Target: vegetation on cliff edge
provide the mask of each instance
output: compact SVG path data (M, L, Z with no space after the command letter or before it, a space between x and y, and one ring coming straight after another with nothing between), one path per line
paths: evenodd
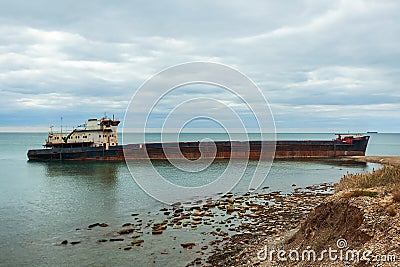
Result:
M345 175L335 187L336 192L360 188L361 189L366 189L375 187L386 186L391 187L395 191L399 191L400 195L400 166L384 166L382 169L374 170L370 173L365 173L349 174Z

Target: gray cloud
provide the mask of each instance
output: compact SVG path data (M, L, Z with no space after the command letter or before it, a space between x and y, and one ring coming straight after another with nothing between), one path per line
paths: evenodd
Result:
M400 4L395 1L305 1L265 1L253 3L223 1L172 1L150 4L139 1L125 1L114 4L108 1L33 1L3 1L0 5L0 107L1 116L15 117L5 122L3 126L42 125L52 123L43 117L43 112L62 114L75 110L80 112L70 112L72 121L82 122L82 117L106 111L122 115L132 94L150 76L169 66L192 60L216 61L235 67L255 81L271 104L277 123L278 131L299 130L321 131L362 130L399 131L400 110L399 103L400 21ZM157 111L161 114L177 102L168 99ZM214 96L233 104L231 95L213 92ZM181 94L201 96L201 91L197 94L188 89ZM29 119L23 120L25 112L29 112Z

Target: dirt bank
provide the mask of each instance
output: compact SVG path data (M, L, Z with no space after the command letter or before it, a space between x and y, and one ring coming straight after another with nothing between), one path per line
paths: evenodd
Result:
M382 187L367 190L375 194L366 194L362 196L354 195L348 192L340 192L328 198L307 216L296 233L282 242L273 245L265 244L259 248L265 250L266 245L271 250L281 250L287 253L286 260L279 259L276 254L258 263L263 266L389 266L398 266L400 257L400 218L399 213L400 203L394 200L393 194L388 192ZM315 251L315 261L306 257L302 258L303 251ZM300 253L297 259L294 252L290 259L290 251L296 251ZM325 251L336 251L331 257ZM253 263L258 261L257 257L253 257Z

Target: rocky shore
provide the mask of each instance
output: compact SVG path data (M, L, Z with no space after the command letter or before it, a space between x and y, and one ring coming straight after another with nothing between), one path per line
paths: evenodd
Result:
M113 228L113 230L100 231L98 238L94 242L99 244L118 243L119 249L127 251L143 248L152 236L170 236L173 231L198 231L207 238L198 239L178 244L169 250L158 251L162 254L168 254L178 250L183 253L189 253L197 256L186 266L227 266L247 264L255 248L269 238L280 238L285 233L297 227L304 217L309 213L327 197L333 193L333 185L325 183L304 188L299 188L292 184L293 192L289 194L284 194L280 192L261 192L268 191L267 187L263 188L260 193L254 193L238 194L228 193L216 201L209 199L197 202L194 206L186 207L179 203L167 208L162 208L159 212L163 218L158 221L144 221L142 215L137 213L132 214L132 221L125 223L118 228L103 222L91 224L84 228L78 228L77 231L90 231L94 229L106 229ZM63 246L76 245L81 244L81 240L63 240L58 245Z
M399 189L400 177L399 157L376 157L372 158L361 157L352 159L390 164L390 167L375 171L371 174L347 174L338 185L323 184L300 188L293 184L293 193L269 192L267 187L263 188L257 193L235 194L229 192L216 201L210 199L200 200L188 207L180 203L159 210L160 219L147 221L143 219L143 214L133 213L131 220L117 227L103 223L94 223L77 231L89 231L93 229L112 229L101 235L94 241L98 244L118 243L118 248L127 252L139 249L145 249L152 237L172 236L176 242L175 247L157 252L161 255L177 252L190 254L192 259L186 266L377 266L382 263L388 264L380 266L394 266L400 258L400 193ZM203 237L183 242L176 238L177 231L187 232L199 231ZM82 240L63 240L59 246L80 245ZM326 251L333 250L337 253L335 259L330 258ZM361 254L355 259L347 257L350 250L350 256L357 251ZM309 254L307 259L302 258L304 250ZM363 252L369 253L366 257Z
M290 230L293 226L270 237L245 237L245 244L241 245L242 237L234 237L224 245L223 250L228 251L233 251L232 255L225 253L216 253L210 257L208 262L214 266L388 266L400 266L400 169L399 165L400 157L358 157L357 160L368 162L383 163L389 165L370 174L346 175L336 187L336 193L324 199L307 215L298 228Z
M297 228L303 219L328 196L332 194L333 186L329 184L323 184L319 185L306 187L307 192L297 189L292 194L282 195L276 195L272 194L273 198L274 204L270 205L258 205L250 210L256 212L244 215L252 219L250 222L242 222L237 229L238 233L233 235L228 238L219 246L215 247L206 261L208 266L251 266L260 264L261 262L256 256L260 244L269 243L275 243L281 241L292 231ZM266 197L262 194L256 198L263 198Z

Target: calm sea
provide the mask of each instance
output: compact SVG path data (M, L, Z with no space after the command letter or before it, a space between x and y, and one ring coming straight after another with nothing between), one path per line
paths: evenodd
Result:
M0 133L0 183L0 266L17 266L80 265L87 266L120 265L143 266L175 266L184 265L196 257L195 253L172 248L187 240L196 242L206 239L201 229L194 231L170 230L159 236L144 236L145 242L141 248L124 251L117 242L97 243L98 236L109 237L126 222L132 222L132 213L138 213L143 222L157 221L163 217L159 212L165 205L151 198L137 186L124 163L40 163L27 161L26 153L29 148L40 148L46 138L46 134L36 133ZM292 183L300 187L327 182L336 182L347 172L365 172L377 167L377 164L353 164L331 161L279 161L273 163L271 170L262 187L268 186L270 191L292 192ZM171 165L158 162L156 168L161 174L169 177L178 184L195 185L205 183L223 171L227 167L227 162L216 162L205 172L190 174L175 170ZM367 152L368 155L400 155L400 134L372 134ZM278 139L331 139L335 137L330 134L279 134ZM227 137L222 134L183 134L180 141L196 141L205 138L223 141ZM250 177L251 170L256 167L251 161L242 180L232 191L237 194L245 193ZM103 229L80 230L95 222L104 222L111 225ZM77 245L60 246L60 242L65 239L82 241ZM160 136L149 134L147 141L158 141ZM138 137L132 134L128 139L134 142ZM159 254L163 250L169 254Z

